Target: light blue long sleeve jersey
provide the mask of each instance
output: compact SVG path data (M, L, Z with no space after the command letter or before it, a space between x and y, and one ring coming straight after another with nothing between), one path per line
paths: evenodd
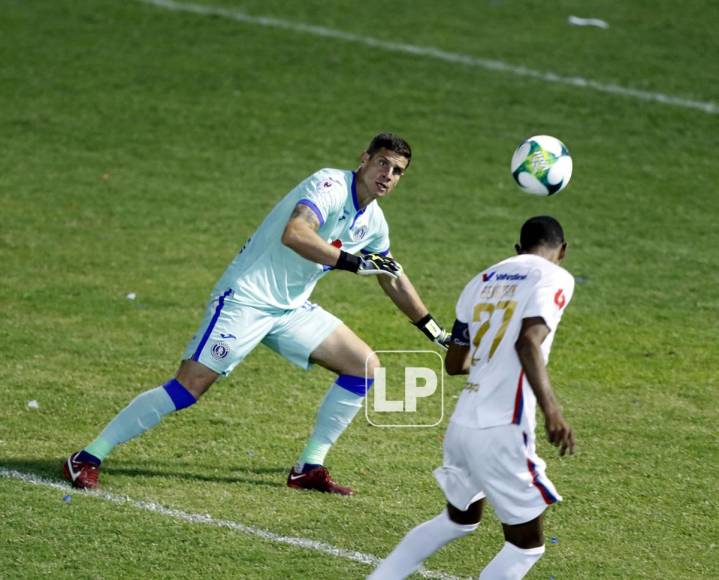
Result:
M297 308L307 301L318 280L332 268L305 259L282 243L281 238L289 217L298 203L305 205L315 213L320 223L317 233L323 239L349 253L389 253L390 246L388 226L383 213L377 202L373 201L363 210L359 211L354 172L327 168L312 174L291 191L275 206L252 236L247 241L212 290L213 296L219 296L232 289L232 300L258 309L283 311Z

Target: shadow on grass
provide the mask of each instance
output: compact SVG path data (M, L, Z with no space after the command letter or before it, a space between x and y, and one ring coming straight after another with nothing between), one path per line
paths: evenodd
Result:
M244 466L236 468L228 467L223 471L229 475L210 473L200 473L203 467L209 470L215 468L198 464L188 464L182 461L174 462L148 462L136 461L131 464L120 461L113 461L101 470L103 474L112 475L185 479L189 481L196 481L245 484L275 487L284 487L286 475L289 471L289 467L268 467L256 466L250 467ZM41 476L50 479L64 479L62 475L62 459L11 458L0 458L0 467ZM192 466L192 472L182 468ZM272 475L275 477L256 477Z

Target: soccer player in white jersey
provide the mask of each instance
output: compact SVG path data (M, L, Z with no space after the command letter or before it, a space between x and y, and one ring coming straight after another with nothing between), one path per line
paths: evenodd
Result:
M137 436L158 423L163 416L194 404L220 376L226 376L261 342L305 370L314 362L339 374L320 405L313 432L296 465L289 471L288 487L352 495L353 489L334 483L323 463L329 450L360 409L379 362L369 346L336 317L308 300L318 280L332 270L343 270L364 276L373 275L394 304L429 338L444 347L450 336L436 323L399 264L391 256L387 223L377 201L391 194L411 161L411 149L404 139L387 132L376 136L363 154L357 171L322 169L304 180L278 203L246 243L214 287L205 317L184 353L176 375L161 386L142 393L126 406L90 444L64 461L64 475L77 488L97 487L100 465L114 447Z
M561 225L551 216L529 218L522 227L516 256L505 260L480 273L463 290L456 307L456 320L444 365L449 374L470 374L449 425L444 442L444 465L433 472L447 499L446 509L436 517L412 529L394 550L370 576L372 580L405 578L418 568L424 560L449 542L477 530L485 499L489 500L502 524L505 540L503 548L479 575L480 580L521 579L544 553L543 513L547 506L562 499L545 472L545 464L535 451L535 418L537 402L542 410L549 441L558 447L561 455L574 450L574 433L564 418L553 392L546 366L551 345L560 319L573 294L574 278L559 265L565 255L566 245Z

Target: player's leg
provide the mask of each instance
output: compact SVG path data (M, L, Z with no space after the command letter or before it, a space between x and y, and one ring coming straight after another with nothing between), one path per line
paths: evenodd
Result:
M505 543L501 550L483 570L480 575L480 580L518 580L524 577L544 553L543 514L527 522L513 525L503 524Z
M501 550L483 570L480 576L480 580L518 580L524 577L544 553L543 514L547 507L561 498L545 473L545 464L536 454L532 436L515 424L488 430L496 433L493 449L497 453L493 461L498 468L497 476L486 480L486 492L503 526L505 543Z
M435 477L447 500L447 509L434 518L419 525L409 532L369 578L373 580L404 578L418 569L423 561L448 543L476 530L481 520L484 502L484 494L472 479L463 449L463 438L467 436L468 430L451 422L444 439L444 452L443 465L434 471Z
M418 569L425 560L445 545L476 530L481 520L483 508L484 499L479 499L471 504L466 510L461 510L448 503L446 509L436 517L421 524L410 531L372 574L368 578L368 580L393 580L405 578Z
M379 361L368 345L338 319L320 307L309 303L287 315L262 342L299 366L307 368L314 362L339 374L327 392L320 405L312 433L297 463L288 476L288 486L300 489L312 489L348 495L353 493L350 488L341 486L332 481L324 465L325 458L329 450L362 407L367 387L371 387L375 368L379 367Z
M88 456L100 462L118 445L126 442L138 436L158 424L164 416L187 408L196 403L199 398L215 381L220 375L202 364L192 360L183 360L175 376L164 384L144 392L136 397L112 419L96 439L91 442L80 454L82 460Z
M311 354L312 361L334 372L338 375L327 391L317 412L312 432L295 466L288 476L288 486L300 489L314 489L347 495L355 493L349 487L337 485L330 477L324 464L328 452L364 405L364 398L374 379L374 371L379 365L379 360L367 344L345 325L341 325L328 336Z
M175 376L162 385L141 393L116 415L97 437L81 451L71 455L63 465L65 477L77 488L92 488L97 486L98 470L99 466L116 446L135 438L156 425L168 414L188 408L196 402L220 376L228 374L261 339L269 328L271 323L267 323L252 310L241 309L226 302L223 295L212 301L196 334L187 346L183 359ZM240 334L236 326L245 327L252 329L243 340L231 345L227 337L237 338Z
M186 359L181 364L174 378L162 385L146 391L136 397L112 419L98 436L82 450L70 456L64 464L65 477L77 488L92 488L97 486L98 468L108 455L115 447L136 437L158 424L164 416L184 409L194 404L216 379L219 375L198 362Z
M375 369L379 367L379 360L368 345L346 326L342 324L310 355L313 361L338 375L329 388L319 408L313 431L299 460L298 464L308 464L323 465L327 454L332 446L358 413L363 408L366 391L372 386Z

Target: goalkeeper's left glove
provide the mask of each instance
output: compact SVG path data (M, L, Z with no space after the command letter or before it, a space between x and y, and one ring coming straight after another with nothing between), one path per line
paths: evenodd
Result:
M431 314L428 314L416 322L414 324L431 340L438 345L446 350L450 342L451 334L442 328L434 319Z
M377 275L385 275L397 280L402 274L402 266L392 258L375 253L371 253L361 257L350 254L341 250L338 260L334 267L337 269L350 271L362 276Z

